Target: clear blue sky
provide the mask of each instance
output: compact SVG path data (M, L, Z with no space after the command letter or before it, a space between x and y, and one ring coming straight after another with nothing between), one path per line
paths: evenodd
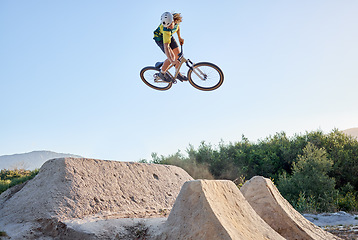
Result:
M358 126L358 0L288 0L182 1L177 2L161 1L76 0L47 1L43 0L1 0L0 5L0 99L1 106L0 131L0 155L42 150L71 153L93 158L130 161L136 161L142 158L150 159L152 151L164 156L175 152L179 149L183 151L191 144L197 147L202 140L215 145L222 140L227 143L241 140L242 133L253 142L282 131L290 135L319 129L329 133L334 127L342 130ZM164 55L152 40L153 30L158 26L160 17L163 11L174 11L182 13L181 35L185 40L184 50L185 56L195 62L210 61L220 66L225 74L225 80L222 87L212 92L202 92L185 83L179 83L164 93L149 88L140 80L139 71L143 67L164 59Z

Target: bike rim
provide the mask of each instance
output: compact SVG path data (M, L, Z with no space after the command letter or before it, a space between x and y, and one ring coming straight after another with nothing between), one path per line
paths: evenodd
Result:
M159 72L160 71L156 68L152 67L149 67L142 69L141 74L140 74L142 79L145 84L154 89L159 90L165 90L169 89L172 85L172 83L170 82L166 82L159 78L157 75Z
M190 83L196 88L202 90L207 91L214 90L221 86L223 82L223 75L220 69L216 66L212 64L208 63L199 63L195 65L194 65L193 69L189 71L188 75Z

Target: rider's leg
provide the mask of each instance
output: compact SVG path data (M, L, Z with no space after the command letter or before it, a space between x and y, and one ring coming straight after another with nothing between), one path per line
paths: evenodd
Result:
M161 68L162 73L163 72L167 72L166 71L168 68L170 64L170 61L167 59L166 59L163 64ZM155 41L156 43L160 48L163 52L165 54L164 46L163 41Z
M165 81L171 81L171 76L170 78L166 72L168 69L171 63L169 59L166 59L163 64L161 68L160 75L161 78ZM167 50L171 51L173 50L169 47L169 49Z
M178 45L175 40L173 36L171 39L171 41L169 51L173 51L173 52L176 57L180 53ZM170 65L170 60L168 59L166 59L163 64L161 68L161 70L160 74L163 76L167 75L165 74L168 69ZM156 41L156 43L160 48L163 52L164 53L165 53L163 41ZM179 63L177 66L175 66L177 70L179 67ZM182 80L181 78L180 80ZM186 80L185 78L184 80Z
M162 72L166 72L170 65L170 63L169 59L166 59L163 64L161 70ZM177 55L178 57L179 52L179 48L174 48L176 49L169 49L169 51L173 51L176 57ZM176 70L178 69L179 65L177 65L175 66Z
M166 59L163 64L161 70L162 72L166 72L169 66L170 66L170 62L169 59Z
M166 59L163 64L162 69L161 67L162 72L166 72L169 66L170 66L170 62L169 59ZM178 56L179 52L180 54L179 47L177 47L173 49L171 48L169 48L169 51L173 51L175 56ZM179 65L177 65L175 66L176 70L178 69Z
M174 37L171 38L171 39L169 51L173 51L175 56L178 56L179 52L179 48L177 43ZM166 72L169 66L170 66L170 62L169 59L166 59L163 64L162 69L161 67L162 72ZM162 50L165 54L164 47L163 43L162 42L160 46ZM180 66L176 66L176 70L178 67Z
M177 78L178 79L182 81L186 81L188 80L186 76L183 76L179 71ZM176 57L177 55L177 61L179 58L179 56L178 56L180 52L179 47L177 47L173 49L173 51L175 55ZM177 64L175 67L177 72L179 70L180 64Z
M177 47L173 49L174 55L178 58L176 59L177 61L179 57L178 56L180 52L179 49L179 47ZM177 71L179 67L179 64L178 64L175 66L176 70Z

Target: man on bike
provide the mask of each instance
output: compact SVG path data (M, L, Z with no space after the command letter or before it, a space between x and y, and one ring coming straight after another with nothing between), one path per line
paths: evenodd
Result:
M154 39L157 44L161 49L167 57L162 66L159 76L161 78L165 81L170 82L170 78L166 72L170 65L172 63L175 67L177 71L179 67L178 55L180 51L177 43L173 36L174 33L177 33L180 44L183 45L185 40L181 38L180 34L180 30L179 23L183 21L180 13L176 13L172 14L168 12L164 12L161 17L161 23L158 28L154 32ZM189 80L185 77L180 72L177 77L179 80L184 81Z

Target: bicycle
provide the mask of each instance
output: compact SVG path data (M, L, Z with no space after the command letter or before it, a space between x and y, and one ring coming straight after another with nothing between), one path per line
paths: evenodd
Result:
M171 81L169 82L165 81L158 76L161 67L163 63L158 63L154 66L148 66L143 68L140 72L140 76L143 82L150 87L157 90L161 90L161 91L170 89L172 85L177 83L176 79L178 75L183 64L185 63L189 69L187 75L188 81L194 88L205 91L209 91L214 90L218 88L223 84L224 76L222 71L219 67L212 63L208 62L204 62L194 63L189 59L184 58L183 53L183 48L181 45L181 53L178 54L179 68L175 71L174 75L168 71L175 65L171 64L166 72L169 76ZM179 81L183 82L182 80Z

